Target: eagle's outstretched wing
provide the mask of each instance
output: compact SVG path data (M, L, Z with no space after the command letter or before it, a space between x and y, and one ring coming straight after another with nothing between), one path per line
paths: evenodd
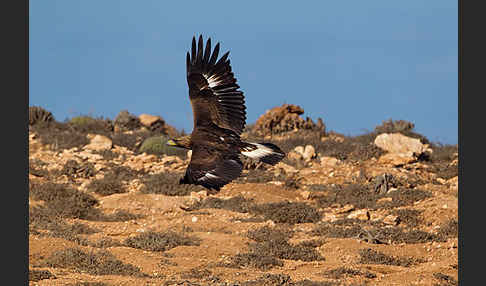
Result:
M203 126L210 126L212 123L222 128L229 129L240 135L245 125L246 115L246 107L243 92L238 90L239 87L230 66L230 60L227 59L229 52L226 52L218 61L219 43L216 44L213 52L211 52L211 40L209 37L206 43L205 49L203 49L203 39L200 35L196 48L196 38L193 36L191 54L187 52L187 80L189 87L189 95L192 107L194 119L194 129Z
M243 165L237 153L223 152L220 150L204 145L196 145L193 147L191 161L187 168L184 176L179 183L194 184L201 185L209 189L214 189L219 191L219 189L241 175Z

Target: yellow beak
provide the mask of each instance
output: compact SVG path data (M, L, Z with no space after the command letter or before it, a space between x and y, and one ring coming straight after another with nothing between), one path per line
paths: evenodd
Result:
M174 140L170 139L169 139L166 144L170 146L177 146L177 145Z

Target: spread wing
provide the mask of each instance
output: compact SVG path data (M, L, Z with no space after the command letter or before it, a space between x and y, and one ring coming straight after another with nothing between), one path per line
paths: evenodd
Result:
M191 161L186 170L185 176L181 181L181 183L194 184L201 185L207 188L219 190L222 187L238 177L239 177L243 168L243 165L237 153L224 152L206 145L194 145L192 152Z
M218 42L211 53L211 40L209 37L206 43L205 49L203 49L203 39L200 35L196 48L196 40L193 36L191 53L187 53L186 67L187 69L187 80L189 88L189 95L192 107L194 119L194 128L201 126L209 126L213 123L222 128L233 130L236 133L240 135L245 125L246 115L246 107L243 92L238 90L239 87L232 71L228 57L229 52L226 52L218 61L219 46Z

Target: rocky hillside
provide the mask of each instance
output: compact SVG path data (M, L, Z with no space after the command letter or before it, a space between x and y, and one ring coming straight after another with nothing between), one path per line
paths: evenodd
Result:
M411 122L387 120L368 134L349 136L326 130L323 120L303 119L304 109L295 105L284 105L269 111L248 127L243 137L276 143L289 155L273 168L246 159L243 175L216 194L208 194L203 187L177 184L191 157L183 151L169 148L163 144L168 137L181 134L160 117L149 115L135 116L124 110L115 120L79 116L66 122L57 122L49 112L38 107L32 110L29 122L29 285L301 285L457 285L458 263L458 152L457 147L429 142L425 137L414 132Z

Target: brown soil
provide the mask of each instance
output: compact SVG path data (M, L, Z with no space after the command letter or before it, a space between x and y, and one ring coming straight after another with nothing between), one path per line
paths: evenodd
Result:
M458 285L458 245L457 222L458 216L457 177L441 177L434 170L441 169L431 163L422 161L399 167L380 165L374 157L363 161L340 161L334 166L322 165L316 160L297 170L298 183L289 188L285 173L278 166L257 172L245 173L247 179L239 179L221 189L218 194L206 194L203 188L177 185L177 179L186 166L178 161L160 157L137 155L117 146L112 151L114 156L81 156L78 148L53 151L39 143L35 136L30 136L30 152L29 285ZM394 176L393 187L385 193L375 192L374 178L386 174ZM441 166L452 166L452 161L441 160Z

